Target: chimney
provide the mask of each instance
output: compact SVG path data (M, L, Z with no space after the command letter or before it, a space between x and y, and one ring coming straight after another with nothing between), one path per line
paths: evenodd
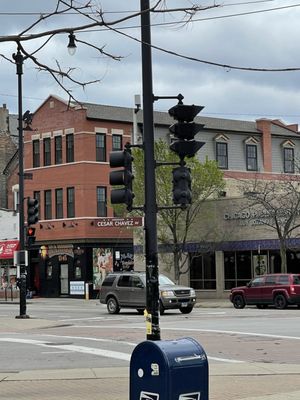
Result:
M262 148L263 162L264 172L267 172L271 173L272 171L272 149L271 128L272 120L263 119L259 119L257 120L256 121L256 126L258 130L262 133Z

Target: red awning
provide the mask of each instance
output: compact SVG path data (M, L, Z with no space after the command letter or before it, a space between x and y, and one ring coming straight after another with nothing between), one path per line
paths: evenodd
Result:
M5 241L0 241L0 259L12 259L14 256L14 251L18 249L19 245L19 241L15 240L9 240Z

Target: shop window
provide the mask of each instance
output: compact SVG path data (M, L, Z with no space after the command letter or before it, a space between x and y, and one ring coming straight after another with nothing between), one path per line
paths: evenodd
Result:
M194 289L203 290L216 290L216 274L215 257L214 253L201 255L195 253L190 255L190 284Z
M75 279L81 279L82 277L82 268L80 264L80 262L78 259L75 264L75 269L74 273Z
M242 252L224 252L224 285L225 283L224 290L230 290L231 288L244 285L251 280L252 276L251 255L251 251L246 251Z
M52 278L53 272L53 268L51 263L48 263L46 267L46 278L47 280L51 280Z

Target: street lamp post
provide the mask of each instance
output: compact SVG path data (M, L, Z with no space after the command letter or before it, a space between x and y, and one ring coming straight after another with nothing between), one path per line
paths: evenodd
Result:
M19 251L19 257L18 261L20 270L20 278L19 282L20 296L20 308L19 315L15 318L30 318L26 313L26 269L25 250L24 227L24 185L23 146L23 128L22 95L22 84L23 64L24 58L18 46L18 52L13 54L13 59L15 60L16 68L16 73L18 76L18 139L19 171Z

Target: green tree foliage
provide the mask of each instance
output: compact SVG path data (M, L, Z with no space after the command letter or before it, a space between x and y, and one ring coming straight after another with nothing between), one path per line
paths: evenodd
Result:
M175 280L178 282L181 274L187 271L186 265L188 256L185 250L185 246L188 240L192 225L199 214L205 212L205 207L203 203L206 199L216 197L220 191L224 189L223 173L218 168L216 162L207 160L203 164L195 157L187 160L187 166L191 169L192 181L192 205L185 209L180 208L159 210L157 224L158 243L169 246L173 255ZM172 170L176 165L172 166L166 165L156 167L156 197L158 207L167 206L173 206L172 193ZM135 149L134 154L134 192L135 194L134 205L144 205L144 162L143 151L139 149ZM179 162L178 156L170 150L168 145L164 140L160 140L155 143L155 158L157 162Z

